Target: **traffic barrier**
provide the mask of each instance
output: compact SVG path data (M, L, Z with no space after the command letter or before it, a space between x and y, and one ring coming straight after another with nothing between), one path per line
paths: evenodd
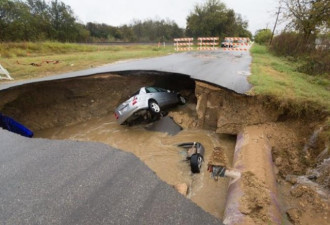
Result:
M250 42L250 39L249 38L239 37L225 37L225 40L228 41L241 41Z
M249 38L245 37L225 37L224 40L226 41L221 44L223 45L230 46L230 48L227 47L222 49L225 51L248 51L251 46L251 42Z
M206 50L210 51L211 50L215 50L219 48L217 47L216 46L220 45L218 44L220 43L215 41L219 41L219 37L199 37L198 40L199 41L198 46L199 44L198 50ZM213 47L210 47L211 46Z
M248 48L223 48L224 51L248 51Z
M193 38L175 38L174 40L175 44L174 42L175 50L178 51L188 51L193 50Z

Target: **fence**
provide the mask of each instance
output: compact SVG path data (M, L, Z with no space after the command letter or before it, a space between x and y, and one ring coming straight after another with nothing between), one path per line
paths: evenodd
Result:
M9 80L13 80L13 78L12 78L7 70L1 66L1 63L0 65L0 80L5 79ZM1 75L5 75L5 77L3 76Z

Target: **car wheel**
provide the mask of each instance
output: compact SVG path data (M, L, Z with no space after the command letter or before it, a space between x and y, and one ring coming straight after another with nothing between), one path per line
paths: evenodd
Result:
M191 156L190 160L190 164L192 173L200 173L200 171L202 164L203 159L201 155L197 154L195 154Z
M183 105L187 103L186 102L185 98L180 95L178 96L179 100L179 104Z
M150 101L149 104L149 108L151 112L155 114L159 114L161 110L160 109L159 104L158 106L157 102L153 101Z

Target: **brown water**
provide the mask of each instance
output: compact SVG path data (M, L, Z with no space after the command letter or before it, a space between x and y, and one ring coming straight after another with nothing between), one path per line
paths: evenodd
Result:
M105 117L90 120L83 123L40 131L36 133L37 137L56 139L65 139L101 142L122 150L133 153L143 161L147 165L163 180L171 185L186 183L189 189L188 197L206 211L221 219L223 215L226 198L228 183L228 178L221 179L217 182L212 179L207 171L207 163L214 147L221 146L225 149L228 157L231 161L233 154L235 142L234 137L220 136L211 131L194 129L184 130L172 137L166 133L148 131L141 125L130 127L118 125L115 121L113 114ZM205 148L204 162L200 174L191 174L189 162L185 161L185 150L176 146L177 143L198 141L203 144Z

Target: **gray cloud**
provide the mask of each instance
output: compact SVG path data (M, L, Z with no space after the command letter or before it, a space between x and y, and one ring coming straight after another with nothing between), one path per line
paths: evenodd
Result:
M189 14L197 3L199 4L205 2L205 0L124 0L95 0L91 1L71 0L62 0L65 4L70 5L78 18L83 22L93 22L104 23L115 26L131 23L135 19L152 19L159 18L164 19L168 18L175 21L180 27L184 28L186 25L186 19ZM274 15L277 5L278 0L221 0L226 4L228 8L232 8L237 13L241 14L243 18L249 22L249 30L254 34L256 30L268 27L268 28L272 28L275 20Z

